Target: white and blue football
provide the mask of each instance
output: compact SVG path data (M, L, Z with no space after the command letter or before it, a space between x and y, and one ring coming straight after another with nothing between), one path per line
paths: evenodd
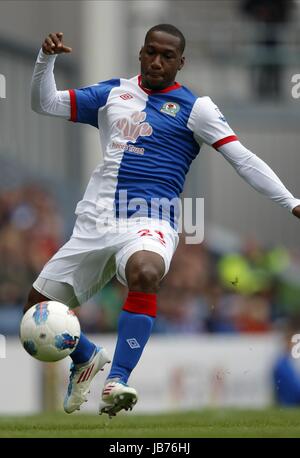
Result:
M80 336L80 324L74 312L66 305L56 301L45 301L32 306L23 317L20 327L20 338L24 348L31 356L41 361L48 362L53 362L61 360L72 353L75 349L78 343Z

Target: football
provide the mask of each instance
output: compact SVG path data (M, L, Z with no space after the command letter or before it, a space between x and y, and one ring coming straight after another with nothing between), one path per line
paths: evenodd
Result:
M53 362L61 360L72 353L75 349L78 343L80 336L80 324L76 316L73 311L69 309L66 305L56 301L45 301L32 306L23 317L20 326L20 339L25 350L33 357L41 361L48 362Z

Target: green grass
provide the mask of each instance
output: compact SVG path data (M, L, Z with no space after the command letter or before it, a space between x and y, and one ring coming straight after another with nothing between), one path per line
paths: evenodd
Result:
M245 410L204 410L200 412L178 413L143 416L130 413L118 416L110 420L106 416L88 415L81 414L69 415L62 413L43 414L25 417L0 417L0 438L33 437L47 437L72 438L76 437L125 438L133 437L138 438L185 438L190 437L199 438L220 437L233 438L248 437L252 438L257 437L300 437L300 409L291 409Z

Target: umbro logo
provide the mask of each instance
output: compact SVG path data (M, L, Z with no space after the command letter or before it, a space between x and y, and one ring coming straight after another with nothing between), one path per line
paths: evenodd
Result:
M126 340L131 349L141 348L140 347L140 346L136 339L135 338L131 338Z
M125 94L121 94L120 97L124 100L132 99L134 97L129 93L123 93Z

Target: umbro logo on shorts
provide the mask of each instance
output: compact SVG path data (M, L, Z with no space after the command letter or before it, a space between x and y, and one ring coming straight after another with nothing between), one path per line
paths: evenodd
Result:
M140 346L136 339L134 338L130 338L132 339L128 339L126 340L131 349L141 348L140 347Z

